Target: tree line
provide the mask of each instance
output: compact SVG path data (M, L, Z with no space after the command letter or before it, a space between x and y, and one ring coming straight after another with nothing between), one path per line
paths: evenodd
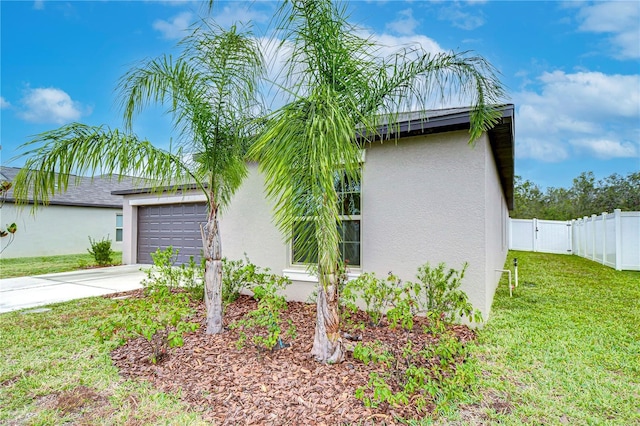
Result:
M549 187L544 192L540 186L529 180L524 180L519 176L515 176L514 209L510 217L525 219L535 218L553 220L569 220L606 212L611 213L615 209L620 209L624 211L640 211L640 172L629 173L626 177L616 173L597 181L592 171L582 173L574 179L571 188Z

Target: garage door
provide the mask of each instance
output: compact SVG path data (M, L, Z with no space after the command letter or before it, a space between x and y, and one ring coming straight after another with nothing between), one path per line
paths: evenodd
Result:
M200 224L207 221L207 204L188 203L190 204L181 204L142 206L138 207L138 238L137 259L138 263L148 264L152 263L151 253L155 252L158 248L164 249L170 246L179 250L178 263L188 262L191 255L199 262L202 252L202 243L200 231Z

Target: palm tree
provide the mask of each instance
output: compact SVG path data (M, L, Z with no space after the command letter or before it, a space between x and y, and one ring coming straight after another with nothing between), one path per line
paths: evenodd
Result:
M205 264L205 300L207 308L207 333L219 333L223 330L221 287L222 280L221 245L218 223L219 210L227 204L247 173L244 157L254 131L251 113L257 111L258 84L264 69L264 62L256 39L247 31L241 31L234 26L225 30L210 23L204 23L179 43L184 52L176 59L166 55L142 63L125 74L119 82L120 96L124 113L125 131L73 123L39 135L24 145L28 151L23 154L27 159L14 184L16 198L24 200L31 194L35 205L46 202L57 186L63 192L68 186L70 173L94 175L100 173L123 175L133 173L153 183L153 188L161 192L168 185L176 191L181 183L192 182L206 195L208 205L208 221L202 230ZM179 135L178 147L175 151L160 149L130 133L134 116L150 103L166 105Z
M264 131L250 150L250 155L258 161L267 183L267 195L275 201L274 215L281 231L293 240L294 251L304 253L301 258L317 260L318 289L316 326L312 355L321 362L338 363L344 358L339 329L339 272L342 267L339 249L340 235L340 213L335 181L338 174L348 181L357 180L360 169L360 149L364 142L379 135L378 126L384 122L393 124L398 113L405 109L425 108L434 95L446 96L457 92L472 102L470 144L495 123L499 113L494 105L503 97L503 89L492 68L483 58L464 53L428 54L419 47L405 48L386 58L378 58L380 47L372 41L358 36L358 30L347 22L345 8L323 0L287 1L279 11L284 42L290 54L285 70L286 90L291 96L290 101L270 115Z

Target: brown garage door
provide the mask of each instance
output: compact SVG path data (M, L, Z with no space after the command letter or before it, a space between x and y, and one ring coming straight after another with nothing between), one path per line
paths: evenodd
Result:
M152 263L151 253L155 252L158 248L164 249L170 246L179 250L178 263L188 262L190 256L194 256L196 262L200 260L202 252L202 243L200 231L200 224L207 221L207 206L203 204L191 203L187 204L181 204L142 206L138 208L138 238L137 259L138 263L148 264Z

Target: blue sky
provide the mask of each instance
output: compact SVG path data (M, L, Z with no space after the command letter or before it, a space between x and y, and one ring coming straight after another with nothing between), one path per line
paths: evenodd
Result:
M389 46L419 42L429 51L472 50L488 59L500 72L512 103L516 104L516 174L543 186L570 187L573 178L584 171L593 171L598 180L616 172L623 175L640 170L640 2L564 2L476 1L356 1L348 3L352 21L381 42ZM16 148L36 134L75 121L96 125L121 126L122 120L115 90L120 77L138 61L177 51L175 46L187 27L207 11L201 3L180 1L1 1L1 89L0 93L1 159L4 165L17 154ZM263 36L277 6L275 2L216 2L211 16L224 27L237 20L253 22L255 32ZM170 122L160 108L151 108L135 119L134 132L160 146L166 146L172 136ZM19 167L23 159L10 163Z

